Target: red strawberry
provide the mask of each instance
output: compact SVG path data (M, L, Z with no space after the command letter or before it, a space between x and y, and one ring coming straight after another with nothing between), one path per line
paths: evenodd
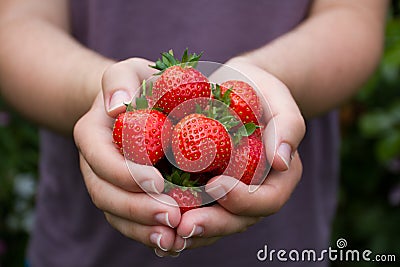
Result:
M199 208L202 204L202 198L200 193L188 187L175 187L166 193L176 201L180 208L181 214L182 214L192 209Z
M164 157L164 152L163 143L166 147L164 148L167 149L171 139L172 125L166 115L156 110L142 109L144 110L139 110L129 111L119 114L114 124L113 133L114 142L126 158L140 164L153 165L157 163L160 159Z
M172 150L177 164L180 169L189 172L209 172L218 169L225 169L229 162L230 155L232 150L232 143L231 138L225 127L218 121L200 114L192 114L183 118L174 128L172 136Z
M254 134L248 137L243 137L238 145L234 150L232 157L232 161L230 165L226 170L225 174L236 178L241 180L244 184L257 184L266 176L267 168L267 160L264 146L260 138L259 138Z
M165 186L165 190L168 195L174 198L180 208L182 214L189 210L200 207L203 201L200 188L196 187L198 185L197 181L193 181L193 174L188 173L178 169L174 169L170 175L166 175Z
M177 109L172 114L173 117L179 120L185 116L194 112L196 106L193 102L191 103L180 105L186 101L198 98L205 98L209 98L211 93L208 79L200 72L194 68L201 56L196 54L190 55L186 49L181 60L175 59L172 50L167 53L162 53L162 58L156 62L156 66L151 66L161 71L161 75L153 85L153 98L155 101L154 107L161 110L167 114L171 113L176 107ZM203 99L202 103L206 103Z
M263 111L261 103L259 98L256 92L251 85L243 81L237 80L230 80L225 82L220 85L220 91L214 97L221 100L222 96L230 89L229 107L234 111L235 111L238 117L244 125L245 124L251 122L257 125L261 124L261 119Z
M122 135L124 122L125 112L123 112L118 115L114 122L113 130L112 134L114 143L115 143L117 147L120 151L122 154Z

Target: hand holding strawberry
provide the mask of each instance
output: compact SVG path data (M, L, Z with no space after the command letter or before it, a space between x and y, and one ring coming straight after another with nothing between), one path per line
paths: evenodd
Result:
M75 143L79 149L81 172L88 192L95 206L105 215L105 219L116 229L124 235L150 247L157 247L170 250L176 241L177 246L182 247L184 239L176 237L176 231L171 227L176 227L182 218L179 209L166 203L172 199L167 196L159 193L164 189L164 180L155 167L126 161L113 142L112 131L113 122L118 113L125 111L123 103L129 101L135 89L141 86L141 81L149 77L154 72L147 66L152 63L143 59L130 59L112 65L104 72L103 81L103 92L99 92L91 108L77 123L74 130ZM126 99L125 95L121 90L127 90ZM155 195L159 196L159 200L154 199Z
M197 237L190 247L203 246L215 241L217 236L228 235L241 230L257 221L260 216L265 216L279 209L287 199L297 182L301 168L301 162L295 153L291 163L291 168L285 172L273 172L269 174L268 178L258 190L251 194L247 193L250 188L243 183L236 183L241 177L234 178L223 176L212 178L205 187L208 194L218 200L220 205L207 206L200 209L192 209L190 215L185 213L180 219L179 226L176 230L176 242L167 244L169 239L168 234L164 235L160 242L164 247L169 246L171 251L181 249L182 241L181 236L189 236L201 234L204 239ZM265 131L263 138L266 143L266 154L278 168L282 168L279 162L282 155L278 154L274 162L274 157L270 158L270 152L278 147L274 144L284 141L291 144L292 149L297 147L295 139L286 134L282 134L282 129L293 129L296 134L300 134L301 127L296 123L289 127L281 121L277 125L276 132L278 136L272 134L273 138L270 140L265 137L271 137L271 115L264 109L261 114L262 124L265 120L266 125L261 125ZM264 87L260 89L264 93L268 91L268 99L276 101L271 104L272 113L279 118L285 114L285 110L295 113L290 97L286 97L285 88L279 88L279 82L270 80L261 83ZM234 144L235 131L238 131L237 126L225 130L229 135L232 141L232 157L241 149L240 143ZM253 68L242 62L235 61L237 69L244 67L246 73ZM206 106L201 106L203 117L210 109ZM260 137L261 128L255 130L254 137ZM229 97L228 91L233 91L233 86L221 94ZM171 214L171 209L168 217L175 222L176 216ZM256 84L260 84L257 74L253 78ZM285 101L285 106L278 101L281 96ZM264 88L268 84L272 86L274 90ZM259 153L259 146L255 146L255 154ZM159 162L165 162L165 157L154 166L159 166ZM211 215L204 218L203 213ZM206 178L211 172L205 172ZM252 139L251 135L243 138ZM172 163L177 164L173 157ZM175 118L171 123L176 123ZM246 161L251 161L251 156ZM223 227L220 222L225 222ZM183 197L185 194L177 194ZM195 109L191 112L197 113ZM184 112L183 117L188 114ZM162 111L156 108L157 111Z
M255 90L247 83L237 80L229 80L221 84L211 84L205 76L199 71L194 68L200 56L188 54L186 49L181 60L175 59L172 51L162 54L162 58L152 67L160 70L158 79L150 85L151 91L150 95L146 94L146 83L142 87L142 97L136 99L136 108L129 104L126 111L118 116L114 124L113 135L114 142L127 160L140 164L156 165L172 147L172 155L166 159L171 160L174 165L180 169L193 175L205 174L222 175L229 165L237 171L233 172L228 169L226 174L231 175L245 183L250 183L252 176L256 174L255 170L259 168L257 181L261 183L267 172L266 158L261 139L256 142L251 138L244 138L252 142L241 142L240 130L249 125L257 126L260 122L263 111L261 103ZM239 161L242 171L246 173L246 177L239 176L238 169L235 165ZM252 145L248 153L244 155L247 143ZM180 118L177 124L173 126L169 117L173 117L173 121ZM239 123L245 123L243 127L239 127ZM149 107L148 99L153 103ZM164 177L169 173L164 171ZM203 101L197 103L198 98Z
M193 236L191 248L205 246L216 241L220 237L243 231L263 218L279 211L289 198L300 179L302 172L301 160L296 150L305 132L303 119L300 112L287 87L276 78L253 64L245 58L241 57L233 59L227 63L233 68L247 75L246 80L250 79L259 86L259 91L268 101L270 109L264 109L262 115L263 125L247 138L262 138L264 142L264 147L269 160L274 166L261 186L255 185L248 186L244 183L238 183L235 178L227 176L213 177L206 186L206 192L218 201L218 205L192 211L189 217L183 216L177 231L179 236ZM233 155L242 153L235 153L235 149L240 149L240 145L235 147ZM281 149L282 146L290 149Z

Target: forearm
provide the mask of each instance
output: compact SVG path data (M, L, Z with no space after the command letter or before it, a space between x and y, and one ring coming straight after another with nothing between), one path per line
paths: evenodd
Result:
M2 96L18 111L28 118L42 125L64 133L71 133L75 123L89 108L95 96L101 89L101 77L104 69L109 65L110 61L81 46L68 33L68 26L67 21L52 22L51 19L30 11L21 11L17 9L13 12L3 13L0 22L0 85Z
M315 2L308 19L293 31L279 38L270 44L245 55L247 59L276 76L287 85L293 95L305 117L312 117L336 107L353 95L373 72L379 60L382 48L384 32L384 25L387 2L371 0L365 1L332 1L320 0Z

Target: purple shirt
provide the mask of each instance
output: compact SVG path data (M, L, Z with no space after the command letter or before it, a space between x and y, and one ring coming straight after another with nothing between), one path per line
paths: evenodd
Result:
M46 130L41 131L40 185L37 198L36 221L29 248L29 259L33 267L125 266L280 266L276 256L273 263L262 262L257 259L257 252L267 244L269 250L314 249L318 251L329 248L330 228L335 209L338 179L338 126L336 113L331 113L307 122L307 134L299 149L303 160L304 170L302 179L289 201L280 212L263 220L243 233L223 238L211 246L183 252L178 258L158 258L149 248L125 237L107 223L101 211L94 207L86 190L79 169L78 153L71 138L62 137ZM177 0L161 1L105 0L71 0L71 20L73 34L81 43L106 56L116 59L123 59L136 56L156 60L161 52L171 48L181 52L187 47L194 52L204 51L203 60L222 62L240 53L257 48L294 28L305 18L310 4L308 0L255 0L251 1L235 0L207 0L191 1ZM328 266L327 263L296 262L292 266ZM284 266L291 266L287 261Z

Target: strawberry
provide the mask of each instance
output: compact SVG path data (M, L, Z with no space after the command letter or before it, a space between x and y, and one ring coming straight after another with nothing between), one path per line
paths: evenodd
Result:
M261 119L263 111L262 109L261 102L256 92L252 86L247 83L243 81L237 80L231 80L223 82L220 86L220 90L216 87L218 90L213 92L213 97L220 100L224 101L236 114L239 120L244 124L252 122L257 125L261 125ZM224 99L223 99L227 91L229 96L228 102Z
M172 130L172 124L166 116L166 115L157 110L144 109L140 110L127 110L126 112L119 114L115 121L113 129L113 138L114 142L124 156L128 159L139 164L152 165L156 164L160 159L164 157L164 149L163 144L167 150L170 143Z
M124 118L126 113L124 112L118 115L114 122L113 131L112 133L113 141L116 146L120 151L122 154L122 134L124 126Z
M177 203L180 209L182 215L183 214L192 209L199 208L202 204L202 199L200 194L196 191L188 187L176 187L167 192L167 195L171 196Z
M227 168L225 174L236 178L240 180L246 184L259 184L266 175L267 169L267 160L264 146L260 138L255 134L253 134L248 137L243 137L240 141L237 147L234 149L233 154L231 159L232 161L231 165Z
M192 114L183 118L174 128L172 136L172 150L177 164L180 169L189 172L196 172L200 173L209 172L218 169L224 170L227 167L232 149L232 143L231 138L224 125L218 121L201 114Z
M179 207L182 214L192 209L198 208L202 205L202 201L201 190L196 186L198 185L197 181L193 181L192 174L183 171L178 169L174 169L171 175L166 176L165 188L165 192L174 199L177 203Z
M171 115L178 120L189 114L193 113L195 109L195 104L188 102L185 106L184 102L190 100L198 98L209 98L211 93L209 81L202 73L194 68L201 56L202 55L188 54L188 50L186 48L181 60L175 59L172 50L161 54L162 58L158 60L153 68L160 70L160 77L153 83L153 98L155 101L154 107L163 111L164 113L169 114L174 110L174 111Z

